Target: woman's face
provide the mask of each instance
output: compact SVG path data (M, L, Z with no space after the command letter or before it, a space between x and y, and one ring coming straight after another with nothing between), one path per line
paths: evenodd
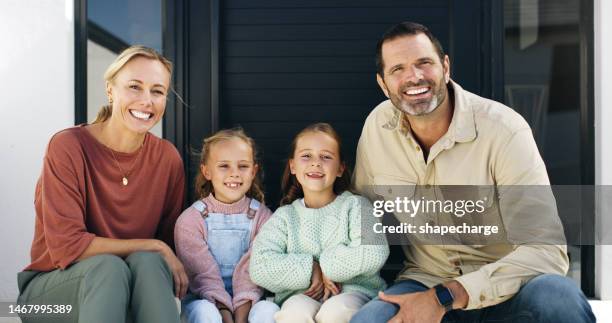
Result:
M160 121L165 110L166 102L170 81L170 73L160 61L139 56L130 60L117 74L112 83L107 83L107 94L112 100L112 111L111 122L129 131L144 134Z
M338 177L341 177L344 170L344 166L340 160L338 144L334 138L322 132L309 132L300 136L296 143L296 148L292 159L289 160L291 174L295 175L298 181L301 185L305 195L312 193L333 193L333 184Z

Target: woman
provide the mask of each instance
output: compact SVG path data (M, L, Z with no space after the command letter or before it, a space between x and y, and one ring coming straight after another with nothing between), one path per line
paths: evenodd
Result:
M19 304L70 305L70 313L64 313L68 307L52 307L46 314L21 315L23 322L49 322L55 320L62 322L124 322L131 319L135 322L180 322L173 294L180 298L185 294L188 282L184 268L171 249L174 224L183 207L184 193L184 171L180 156L172 144L148 132L162 118L170 85L172 66L170 62L152 49L140 46L134 46L124 50L108 68L105 74L107 96L110 104L101 109L96 120L91 125L82 125L63 130L53 136L49 143L35 194L36 224L31 253L32 262L18 277L20 295L18 300Z

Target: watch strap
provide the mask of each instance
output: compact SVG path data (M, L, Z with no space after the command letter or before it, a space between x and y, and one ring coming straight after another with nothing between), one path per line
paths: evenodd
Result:
M445 286L441 284L437 284L439 285L434 286L434 288L436 296L438 303L445 309L445 313L453 309L452 307L454 300L454 296L450 290Z

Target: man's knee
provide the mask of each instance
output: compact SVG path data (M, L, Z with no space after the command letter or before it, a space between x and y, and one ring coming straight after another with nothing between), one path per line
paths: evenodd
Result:
M375 298L368 303L354 315L350 322L353 323L378 322L386 322L394 316L396 315L399 310L399 306L383 301L378 298ZM383 293L390 295L397 295L414 293L424 291L428 289L425 285L415 280L404 280L396 283L387 288Z
M547 305L556 303L556 301L562 301L566 300L571 301L577 301L585 298L582 292L578 287L571 279L563 276L552 274L544 274L534 278L523 287L520 292L532 303L542 303L544 300ZM550 296L554 294L554 298Z
M354 314L349 323L370 323L387 322L391 318L396 315L399 310L398 306L381 300L376 298L367 303L367 304Z
M569 318L573 315L576 315L575 322L589 322L591 317L594 319L590 306L584 294L578 287L575 282L568 278L563 276L552 274L544 274L532 279L519 292L520 303L519 306L523 309L529 309L534 315L543 319L556 318Z

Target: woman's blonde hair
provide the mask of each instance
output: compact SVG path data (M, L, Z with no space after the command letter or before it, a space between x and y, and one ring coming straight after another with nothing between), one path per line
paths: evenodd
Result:
M129 62L136 57L144 57L161 62L166 68L170 74L170 76L172 75L173 67L172 63L166 58L155 50L151 48L139 45L134 45L122 51L116 59L109 65L104 74L105 81L109 83L113 81L120 70ZM112 106L109 104L101 107L93 123L98 123L106 121L112 115Z
M202 149L200 155L200 165L205 165L210 155L211 149L215 144L235 138L242 140L250 146L252 150L254 165L259 165L257 148L254 140L245 133L243 129L239 128L221 130L209 137L203 140ZM214 192L214 188L211 182L205 178L200 169L195 179L195 190L199 200ZM253 198L265 204L264 195L262 188L262 169L259 169L249 189L246 194L248 197Z
M290 165L290 160L294 158L295 151L297 147L298 140L303 136L309 133L322 133L327 135L337 142L340 162L344 166L344 170L341 176L334 181L333 190L336 195L339 195L345 191L350 191L351 179L351 174L343 153L343 150L341 138L331 125L327 123L316 123L308 126L302 130L297 134L292 142L289 150L289 154L281 180L281 187L282 197L280 202L280 206L290 204L297 199L304 197L304 193L302 188L295 175L291 174Z

